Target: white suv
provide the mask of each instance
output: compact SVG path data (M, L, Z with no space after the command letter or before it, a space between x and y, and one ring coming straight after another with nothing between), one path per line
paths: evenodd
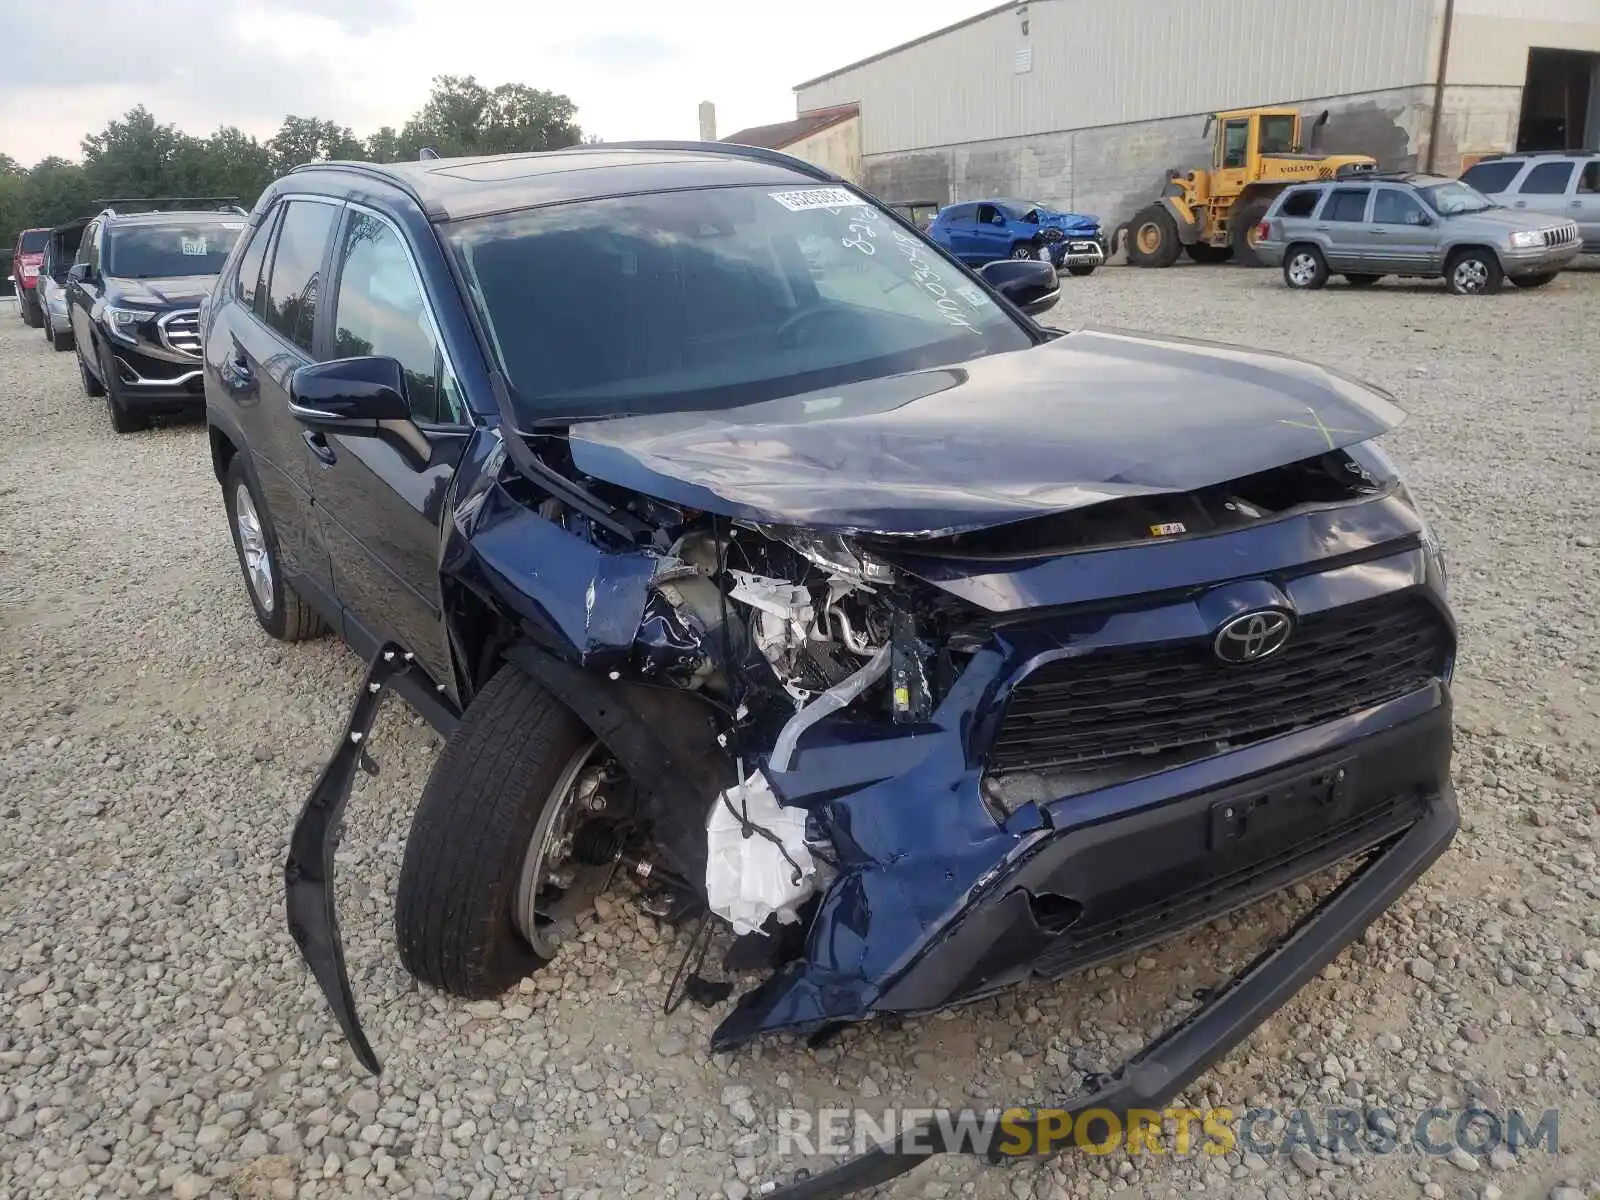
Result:
M1463 174L1461 180L1505 207L1566 217L1578 224L1585 253L1600 253L1600 152L1577 152L1569 153L1527 153L1490 156L1477 162Z

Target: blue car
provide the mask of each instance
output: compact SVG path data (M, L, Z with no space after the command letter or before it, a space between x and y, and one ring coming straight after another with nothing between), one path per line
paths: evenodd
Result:
M1046 260L1076 276L1087 276L1105 261L1105 243L1099 220L1089 215L1060 212L1027 200L999 199L955 204L940 211L927 232L930 237L969 265L980 265L1000 259Z

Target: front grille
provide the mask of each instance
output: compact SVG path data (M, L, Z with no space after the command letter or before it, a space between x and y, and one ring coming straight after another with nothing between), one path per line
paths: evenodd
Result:
M201 342L198 309L176 311L160 320L161 340L170 350L198 360L201 356Z
M1545 230L1543 234L1544 245L1548 248L1558 247L1572 244L1577 241L1578 235L1576 225L1566 225L1555 229Z
M1117 765L1159 755L1203 752L1264 738L1381 703L1422 687L1445 671L1452 650L1450 633L1438 612L1423 598L1411 593L1342 607L1302 618L1287 648L1257 665L1229 666L1216 659L1209 638L1111 650L1046 663L1016 685L986 763L990 774L1041 769Z

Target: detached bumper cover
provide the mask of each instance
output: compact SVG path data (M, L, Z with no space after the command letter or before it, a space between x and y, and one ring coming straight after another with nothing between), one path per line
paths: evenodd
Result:
M1447 786L1429 799L1421 816L1402 834L1376 852L1291 931L1210 996L1191 1015L1147 1045L1091 1092L1062 1103L1059 1109L1077 1117L1096 1109L1122 1116L1135 1109L1159 1109L1234 1048L1303 987L1405 892L1448 847L1460 823L1454 791ZM784 1200L818 1200L849 1195L899 1177L941 1150L931 1126L909 1131L897 1144L881 1146L825 1172L799 1179L761 1194ZM1037 1121L1029 1128L1031 1145L1039 1144Z

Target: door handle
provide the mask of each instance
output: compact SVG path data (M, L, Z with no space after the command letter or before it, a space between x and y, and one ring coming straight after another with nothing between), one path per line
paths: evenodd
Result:
M1387 230L1382 228L1371 228L1368 232L1374 235L1387 236Z
M1328 232L1330 227L1324 224L1314 226L1316 231L1321 232Z
M1518 200L1514 202L1514 207L1519 208L1527 208L1527 202L1523 200Z
M1570 207L1577 208L1583 207L1584 202L1580 199L1576 199L1570 202Z
M323 434L317 431L310 429L302 431L302 437L313 455L326 465L333 465L336 461L336 455Z

